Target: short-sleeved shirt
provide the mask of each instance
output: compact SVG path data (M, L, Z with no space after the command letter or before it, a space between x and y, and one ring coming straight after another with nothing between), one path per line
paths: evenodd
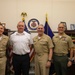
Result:
M54 49L54 53L61 53L68 54L68 50L73 47L74 47L74 45L70 36L69 36L64 33L62 36L56 35L53 37Z
M0 57L1 57L5 56L6 50L7 45L9 38L8 36L2 35L0 41Z
M35 50L35 52L39 54L44 53L49 53L50 48L53 48L54 47L51 39L48 35L44 34L43 35L40 39L38 36L34 37L33 41Z
M21 55L25 54L30 52L30 48L29 45L33 44L33 42L30 34L24 31L24 32L20 34L21 33L16 32L10 36L10 44L13 48L13 53Z

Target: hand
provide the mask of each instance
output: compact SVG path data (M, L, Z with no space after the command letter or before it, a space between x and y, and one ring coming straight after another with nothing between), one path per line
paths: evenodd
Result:
M11 66L10 69L11 72L14 73L13 66Z
M69 60L67 65L69 68L72 64L71 60L70 62Z
M51 62L49 61L47 61L46 68L49 68L51 66Z

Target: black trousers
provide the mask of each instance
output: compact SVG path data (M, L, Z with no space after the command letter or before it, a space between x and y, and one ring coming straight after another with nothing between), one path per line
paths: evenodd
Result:
M13 60L12 60L14 72L15 72L15 75L29 75L30 60L29 55L30 54L21 55L13 54Z

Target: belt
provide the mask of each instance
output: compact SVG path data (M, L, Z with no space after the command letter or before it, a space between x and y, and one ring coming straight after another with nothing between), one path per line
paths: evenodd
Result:
M17 54L13 53L13 55L18 56L24 56L29 55L29 53L23 54Z
M4 55L5 56L0 56L0 58L2 58L6 56Z
M35 52L36 55L41 56L45 54L43 53L37 53Z
M54 55L59 56L66 56L68 54L62 53L54 53Z

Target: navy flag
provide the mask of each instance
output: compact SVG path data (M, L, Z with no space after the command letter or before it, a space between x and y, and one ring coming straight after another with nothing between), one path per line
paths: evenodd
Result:
M30 33L27 28L25 21L26 20L23 20L25 27L24 31L27 31L25 32Z
M48 20L46 15L46 20L44 28L46 30L43 32L52 38L54 35L48 23ZM53 75L55 72L54 68L54 64L52 63L50 68L49 75Z
M43 32L52 38L54 35L48 23L47 17L46 15L46 20L44 28L46 30Z

